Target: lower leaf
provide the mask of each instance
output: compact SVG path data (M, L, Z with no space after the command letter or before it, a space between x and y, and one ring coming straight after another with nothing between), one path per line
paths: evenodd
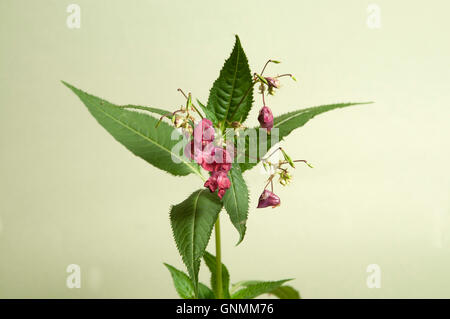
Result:
M221 289L217 286L216 269L216 257L209 253L210 252L205 251L205 253L203 257L204 261L211 273L211 286L217 297L217 293L218 289ZM224 264L222 263L222 288L223 295L225 299L229 299L230 298L229 287L230 282L230 278L228 270Z
M270 293L276 289L280 287L286 282L293 279L284 279L286 280L274 281L251 281L238 283L238 286L242 286L245 288L242 288L233 293L231 296L232 299L252 299L266 293Z
M187 267L194 289L195 295L198 296L198 275L200 262L210 238L212 230L217 219L218 214L222 208L222 204L217 195L206 189L201 189L193 193L184 201L177 205L172 206L170 214L171 225L176 244L183 261Z
M187 274L183 272L168 264L164 263L164 264L168 269L171 274L175 288L179 296L184 299L191 299L195 298L194 287L191 280ZM199 282L198 289L198 295L199 299L214 299L214 293L210 288L203 284Z
M287 285L285 285L275 289L268 294L270 294L274 295L280 299L301 299L299 291L298 291L291 286Z
M164 263L164 264L168 269L172 277L175 288L179 296L184 299L191 299L195 297L194 288L192 282L189 277L188 275L172 266L168 264Z

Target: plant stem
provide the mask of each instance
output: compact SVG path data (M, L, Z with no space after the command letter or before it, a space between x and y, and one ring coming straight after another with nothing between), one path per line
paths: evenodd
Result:
M220 225L220 213L217 218L217 220L215 224L215 237L216 259L216 283L217 288L216 295L217 299L223 299L222 275L221 249Z

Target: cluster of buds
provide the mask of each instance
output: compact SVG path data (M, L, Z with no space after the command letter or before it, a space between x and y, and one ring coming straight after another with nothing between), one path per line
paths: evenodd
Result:
M264 66L260 74L254 73L254 83L260 83L259 90L262 96L263 106L259 111L258 120L261 127L266 129L269 134L273 126L273 115L271 110L266 104L264 96L266 89L268 95L275 95L275 89L279 89L281 84L279 78L287 76L291 77L292 79L296 81L295 77L291 74L285 74L274 76L268 77L264 77L263 75L266 68L269 63L275 63L277 64L281 62L274 60L268 60Z
M156 127L158 127L161 122L165 117L170 118L172 123L175 127L183 130L187 135L192 135L193 133L195 118L192 113L194 112L198 113L201 117L201 114L192 102L191 92L186 95L181 89L177 90L182 93L186 99L186 105L177 110L172 113L167 114L162 116L158 122L157 121Z
M197 125L194 129L193 137L189 143L185 146L185 155L195 161L204 169L210 173L210 176L203 186L208 187L212 193L218 190L218 196L222 199L226 192L226 190L230 188L231 183L228 177L228 173L232 165L232 157L225 147L215 144L215 130L211 121L204 118Z
M270 207L274 208L280 205L281 202L279 197L273 192L273 181L278 175L278 181L283 187L289 184L292 178L288 168L289 166L295 169L295 162L303 162L307 165L312 168L313 166L305 160L292 160L288 154L280 147L271 154L267 159L263 160L263 165L266 170L271 173L267 181L267 183L262 194L260 196L257 208L261 208ZM268 160L276 151L281 151L285 160L279 160L278 163L272 163ZM270 191L267 189L270 184L271 189Z

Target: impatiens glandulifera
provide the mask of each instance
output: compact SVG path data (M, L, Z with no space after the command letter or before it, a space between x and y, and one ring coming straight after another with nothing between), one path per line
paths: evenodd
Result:
M274 192L273 180L277 177L281 185L287 185L292 178L288 167L294 168L296 162L309 163L304 160L292 160L283 148L271 149L295 129L301 127L316 115L336 109L364 103L344 103L324 105L297 110L274 117L278 106L266 104L265 97L281 89L281 78L288 77L295 79L291 74L264 75L269 63L280 64L275 60L267 60L260 73L251 73L240 39L236 36L235 44L230 56L226 61L211 89L207 103L203 105L197 98L194 104L191 94L178 89L184 98L184 105L172 111L147 106L127 105L116 105L82 91L67 83L62 82L77 95L97 121L119 142L137 156L174 176L184 176L192 174L200 178L199 188L186 199L170 208L170 222L177 248L187 269L187 274L165 263L171 275L177 292L183 298L252 298L268 293L281 298L300 298L300 294L292 287L284 284L289 280L269 281L241 281L230 290L230 275L222 261L220 227L220 212L224 209L239 234L238 244L244 240L249 209L250 197L243 173L261 162L270 174L262 193L257 197L252 196L251 201L259 208L280 206L281 199ZM256 84L262 99L257 117L260 125L254 128L246 127L245 122L254 103L254 89ZM202 258L211 273L211 288L199 282L198 274ZM214 227L215 233L215 256L205 251ZM272 164L271 157L276 152L281 152L283 159Z

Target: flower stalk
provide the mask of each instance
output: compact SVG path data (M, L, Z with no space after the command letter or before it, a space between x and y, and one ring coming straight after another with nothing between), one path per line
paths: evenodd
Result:
M215 225L215 241L216 263L216 284L217 282L216 295L217 299L223 299L222 278L222 272L221 251L221 243L220 222L220 214L219 212Z

